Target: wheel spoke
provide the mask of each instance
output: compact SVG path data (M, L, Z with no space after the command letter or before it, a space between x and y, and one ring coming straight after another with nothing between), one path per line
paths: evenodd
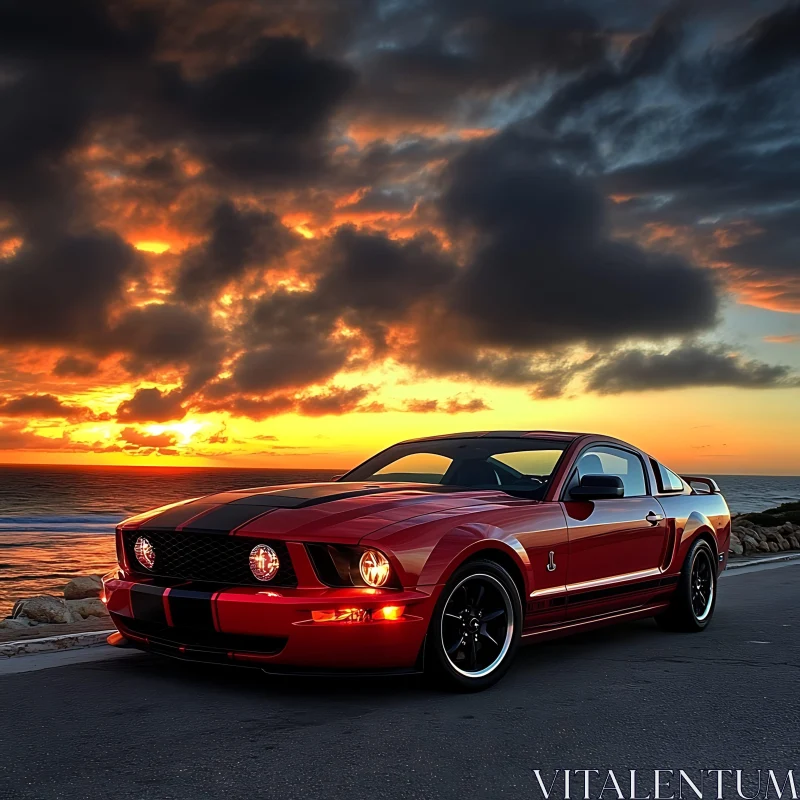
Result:
M479 634L488 639L496 646L499 647L499 643L488 633L485 622L480 629Z
M483 584L479 584L479 588L478 591L477 596L473 604L473 608L477 609L480 605L482 599L484 595L485 591Z
M456 620L460 622L461 622L461 617L457 615L447 612L446 611L444 616L445 616Z
M477 649L476 642L474 638L469 638L469 651L468 664L470 668L474 670L477 664Z
M485 623L493 620L501 616L504 616L506 613L505 609L499 609L492 612L482 617L482 622Z
M461 639L458 639L455 644L445 651L449 655L453 655L456 653L463 643Z

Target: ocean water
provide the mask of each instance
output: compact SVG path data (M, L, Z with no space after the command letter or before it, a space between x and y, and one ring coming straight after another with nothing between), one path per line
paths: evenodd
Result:
M0 618L8 612L16 599L37 594L60 594L65 583L74 575L105 572L113 567L115 561L113 531L119 521L135 513L179 500L228 489L330 480L336 470L219 469L126 467L0 466ZM738 476L715 476L732 510L741 512L760 510L785 502L800 500L800 477Z

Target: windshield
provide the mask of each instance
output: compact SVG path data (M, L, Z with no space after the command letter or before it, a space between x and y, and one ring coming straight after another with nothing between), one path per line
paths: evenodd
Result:
M375 481L425 483L473 489L499 489L513 493L523 493L526 497L541 498L567 443L543 439L507 438L479 438L475 437L434 440L396 445L378 454L343 476L341 480L362 482Z

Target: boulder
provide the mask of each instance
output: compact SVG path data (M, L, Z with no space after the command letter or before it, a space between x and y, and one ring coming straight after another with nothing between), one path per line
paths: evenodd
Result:
M96 598L100 596L102 589L101 575L89 575L87 576L79 576L70 580L64 589L64 598L67 600L73 600L89 598Z
M71 612L83 619L90 617L104 617L109 615L105 605L97 598L93 597L89 598L67 600L66 603Z
M796 535L793 534L787 537L787 539L792 548L796 550L800 549L800 541Z
M44 595L46 596L38 596L19 601L15 604L13 614L14 620L21 617L40 623L49 623L64 624L80 620L82 617L73 613L63 599Z
M759 548L759 542L757 542L753 536L747 535L742 539L742 546L745 552L749 554L750 553L757 552Z
M0 629L15 629L26 628L31 625L31 621L24 617L22 618L7 618L0 621Z
M768 544L769 551L775 553L780 552L780 548L776 542L772 541L771 540Z
M739 541L732 538L729 547L729 552L736 556L743 555L744 551L744 547Z
M763 541L758 543L758 551L768 553L772 551L771 550L770 545L765 541Z
M779 546L782 551L787 551L792 549L790 544L787 539L783 538L779 543Z
M737 518L735 523L737 527L742 527L751 528L751 529L755 527L753 522L749 519L745 519Z
M784 536L794 535L794 528L791 522L785 522L784 524L778 527L777 531Z

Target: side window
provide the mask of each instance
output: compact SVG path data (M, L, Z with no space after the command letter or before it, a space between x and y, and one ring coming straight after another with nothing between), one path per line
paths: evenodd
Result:
M656 469L655 471L658 478L659 488L662 492L682 491L685 485L681 478L660 463L654 462Z
M641 459L633 453L610 446L598 445L584 452L577 464L578 479L590 474L601 474L618 476L622 480L624 487L624 497L631 497L646 496L648 492L645 478L644 469Z
M452 463L452 459L440 455L427 453L414 453L400 458L388 464L371 476L370 480L402 481L439 484Z

